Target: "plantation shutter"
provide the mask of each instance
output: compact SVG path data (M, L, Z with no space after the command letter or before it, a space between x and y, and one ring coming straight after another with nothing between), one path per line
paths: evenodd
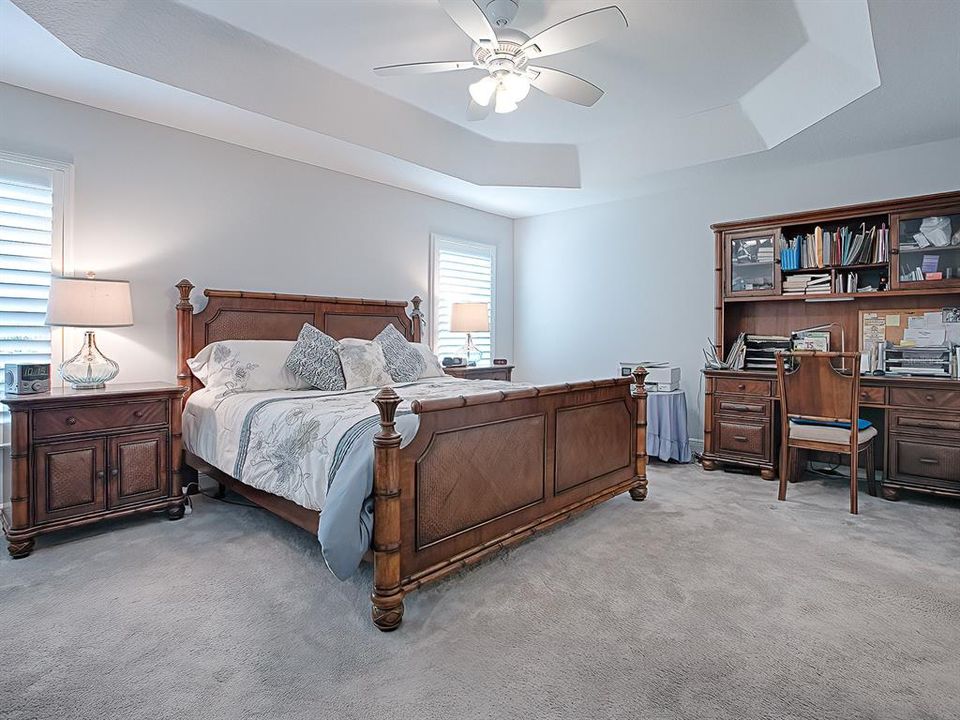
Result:
M467 333L450 331L451 305L458 302L486 302L490 310L490 332L472 333L473 342L481 352L480 363L489 365L494 352L495 316L494 298L495 286L495 246L435 237L433 259L433 300L432 325L434 329L434 351L439 357L450 356L463 356Z
M54 233L53 172L47 169L2 159L0 163L0 365L7 363L47 363L51 361L51 333L44 320L51 277Z

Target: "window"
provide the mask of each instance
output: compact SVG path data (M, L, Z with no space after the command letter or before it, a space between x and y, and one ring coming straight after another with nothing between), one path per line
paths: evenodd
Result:
M55 356L51 331L44 323L51 273L63 273L64 208L69 187L70 168L60 164L0 153L0 366L7 362L48 363Z
M451 304L459 302L483 302L489 305L489 331L472 333L473 342L480 349L480 364L489 364L494 355L496 318L495 297L496 247L488 244L468 242L439 236L432 236L431 286L431 318L433 349L438 356L463 356L466 342L466 332L450 332Z

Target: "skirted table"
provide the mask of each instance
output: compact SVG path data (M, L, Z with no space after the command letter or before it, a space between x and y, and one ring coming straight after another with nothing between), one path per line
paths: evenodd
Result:
M684 390L678 390L667 392L647 392L647 455L665 461L672 460L683 463L689 463L691 459L687 426L687 410Z

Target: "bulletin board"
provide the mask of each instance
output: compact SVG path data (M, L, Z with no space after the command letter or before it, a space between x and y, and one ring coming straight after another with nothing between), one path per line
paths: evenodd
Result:
M928 308L930 309L888 310L859 311L859 350L864 351L874 347L878 341L883 340L899 345L906 339L920 345L960 343L960 325L954 313L944 312L942 308Z

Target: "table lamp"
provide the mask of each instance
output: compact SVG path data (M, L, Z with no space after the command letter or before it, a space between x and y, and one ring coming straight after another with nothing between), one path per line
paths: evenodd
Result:
M477 302L470 302L468 303L453 303L451 309L451 332L465 332L467 335L465 347L465 353L468 364L471 360L471 354L475 353L479 357L480 351L472 341L472 332L489 332L489 303Z
M119 371L118 364L101 353L97 347L94 332L91 328L132 326L132 310L129 281L96 279L92 273L88 273L86 278L52 277L51 282L45 324L50 326L69 327L78 327L86 329L83 345L78 353L61 364L59 370L60 377L75 389L90 389L103 388L106 382L115 378Z

